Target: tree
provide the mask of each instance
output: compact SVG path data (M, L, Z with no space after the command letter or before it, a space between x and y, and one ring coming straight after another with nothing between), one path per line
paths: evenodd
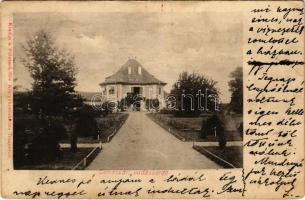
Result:
M189 74L188 72L182 72L179 76L178 81L174 85L170 95L175 97L177 101L176 100L177 105L176 106L177 114L188 115L198 115L202 111L215 111L215 105L219 97L219 92L216 86L217 82L203 75L194 72Z
M66 122L70 122L74 120L74 113L76 109L82 105L82 98L76 93L74 89L76 85L76 75L77 69L74 62L74 57L64 50L57 47L51 34L43 30L40 30L33 36L27 39L25 46L24 44L25 58L23 61L24 65L29 69L31 77L33 78L32 89L30 93L30 103L31 112L36 115L40 119L46 122L48 128L57 119L66 120Z
M237 113L242 113L243 109L243 76L242 67L238 67L233 71L231 72L230 77L233 79L231 80L230 80L228 84L230 88L229 90L231 93L231 100L229 106L230 110Z
M76 69L73 56L72 56L64 50L62 50L55 46L55 42L50 33L43 30L36 32L34 37L28 39L25 47L24 48L26 55L26 59L24 59L25 66L29 69L31 76L34 81L32 87L32 94L33 100L31 107L34 113L38 114L42 117L62 116L70 113L72 109L80 103L80 99L74 89L76 85Z
M212 135L216 134L218 138L219 146L222 149L224 149L226 145L226 143L225 126L223 120L224 122L224 116L222 112L219 112L214 114L210 117L202 120L201 133L201 137L203 138L207 138L207 136Z

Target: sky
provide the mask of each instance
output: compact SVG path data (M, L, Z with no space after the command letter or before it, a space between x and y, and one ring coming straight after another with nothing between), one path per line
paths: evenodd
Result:
M152 74L157 78L167 83L164 90L169 92L180 73L184 71L200 73L215 80L221 93L220 97L222 102L226 103L230 101L230 95L228 84L230 73L237 67L242 65L242 19L237 12L216 12L186 13L162 12L147 13L143 12L131 13L118 12L114 13L19 13L14 15L14 56L15 60L14 75L17 79L16 84L21 86L21 90L30 89L32 80L27 69L22 64L21 60L24 56L22 45L24 45L28 37L35 34L39 30L43 29L49 31L56 40L56 45L72 53L75 57L75 62L78 69L76 90L80 91L97 92L101 91L99 84L104 81L105 77L112 75L130 58L135 58Z

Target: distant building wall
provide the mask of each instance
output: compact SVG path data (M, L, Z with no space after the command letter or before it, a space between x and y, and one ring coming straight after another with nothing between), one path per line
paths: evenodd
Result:
M101 94L108 100L114 100L116 101L126 97L127 93L129 93L131 92L133 87L138 87L142 88L142 97L143 97L147 99L160 99L158 100L164 99L164 97L163 86L157 85L133 85L113 84L108 84L110 85L105 85L101 87Z

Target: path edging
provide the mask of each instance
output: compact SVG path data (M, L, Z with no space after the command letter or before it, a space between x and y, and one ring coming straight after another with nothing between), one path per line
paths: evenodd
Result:
M117 132L118 132L123 125L126 121L128 119L129 115L127 114L126 120L125 118L121 123L118 128L114 128L116 129L112 132L112 134L107 137L107 143L109 143Z
M239 168L235 166L231 163L221 158L213 153L209 151L204 148L202 150L205 152L202 152L198 150L196 145L194 145L193 148L194 149L200 153L204 155L213 161L222 166L229 168Z
M87 154L85 158L84 158L71 169L72 170L84 170L94 159L101 151L102 148L97 146L98 147L96 147L88 154Z

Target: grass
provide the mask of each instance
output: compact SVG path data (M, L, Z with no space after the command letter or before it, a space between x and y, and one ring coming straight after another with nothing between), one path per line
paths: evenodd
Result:
M185 141L205 142L210 141L218 141L218 138L213 135L209 135L205 138L201 138L200 133L202 121L207 119L210 115L209 114L198 117L176 117L171 114L150 113L146 114L154 121L179 139ZM240 117L235 117L230 121L229 126L226 127L225 132L227 141L243 141L239 134L235 128L237 125L239 119L240 121Z
M194 146L194 149L206 156L215 162L221 165L225 168L232 168L231 164L232 165L236 168L242 168L243 166L243 150L242 146L230 146L225 148L224 150L219 148L218 146L210 146L206 147L200 146ZM227 164L230 163L231 165Z
M91 152L94 148L78 148L78 151L74 153L69 150L71 149L67 148L62 148L62 157L54 161L49 162L49 163L40 164L30 165L23 166L17 169L23 169L23 170L27 169L36 170L69 170L73 168L76 165Z
M93 144L98 143L99 141L90 136L91 137L78 137L77 142L78 143ZM60 141L60 143L69 144L70 144L70 143L69 139L65 139L65 140Z
M102 117L96 118L96 119L100 133L101 133L101 142L104 143L110 142L113 137L120 128L128 118L128 114L126 113L113 113L106 116L107 117ZM78 143L85 143L90 144L99 143L99 140L92 137L80 137L82 136L78 137ZM64 139L66 140L63 140L59 143L70 143L69 139ZM110 140L108 142L108 138L109 136Z
M101 133L101 138L102 143L110 142L113 137L118 131L128 118L128 114L126 113L112 113L114 114L109 114L107 117L99 118L96 119L98 124L99 130ZM108 139L109 137L109 141Z

